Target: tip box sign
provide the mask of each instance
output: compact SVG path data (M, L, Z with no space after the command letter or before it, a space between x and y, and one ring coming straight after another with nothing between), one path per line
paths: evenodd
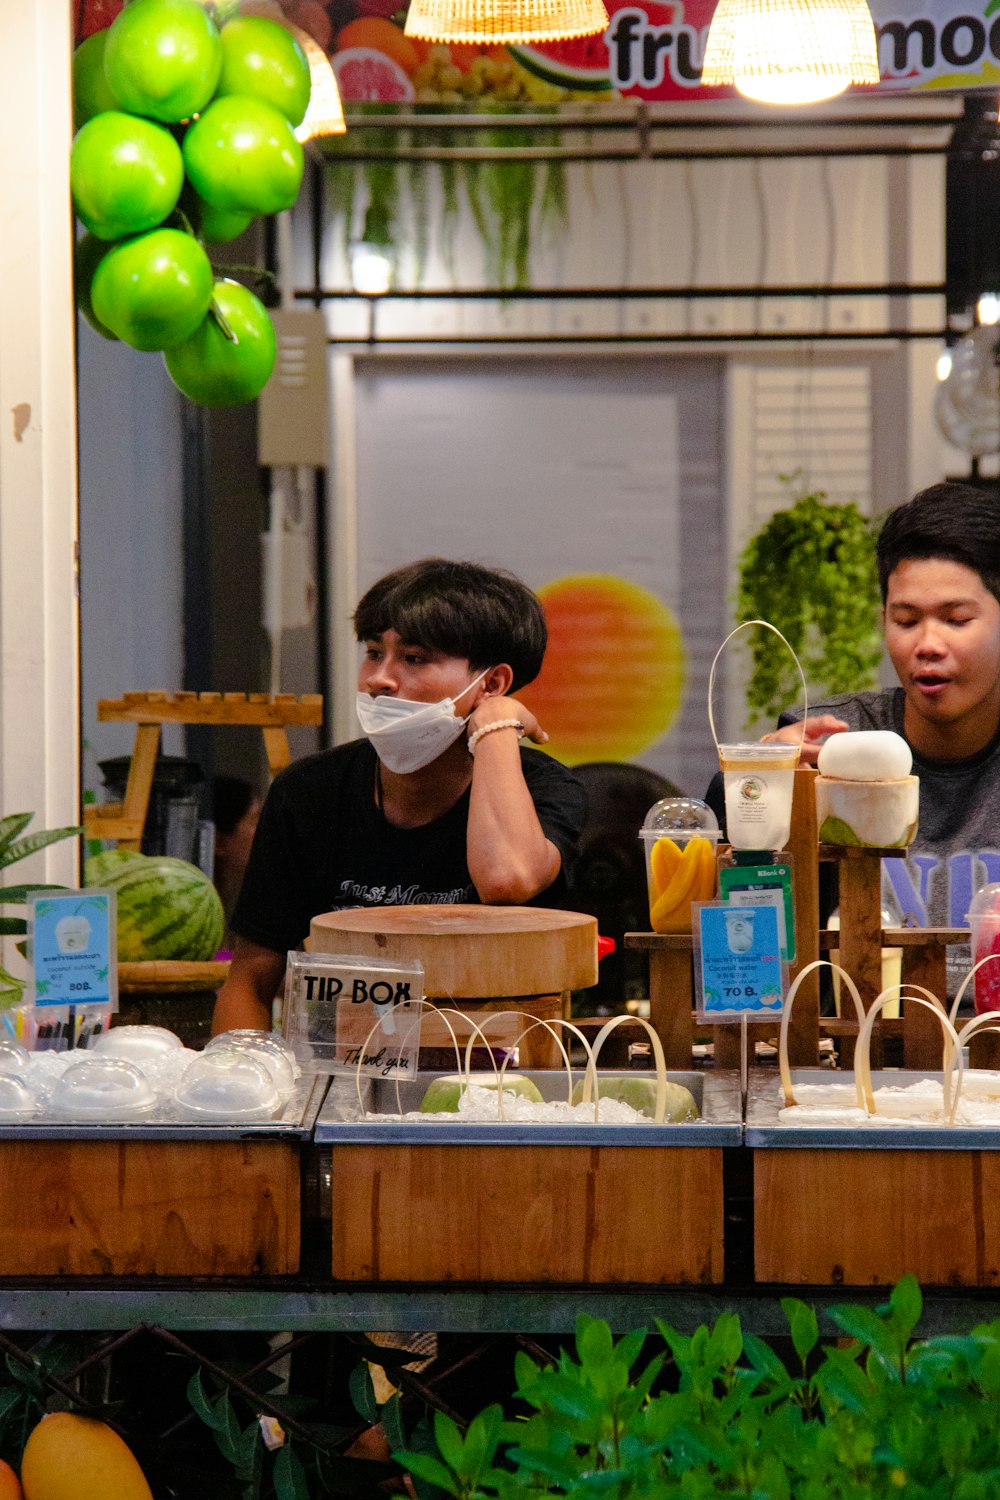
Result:
M423 966L418 962L409 963L358 956L291 952L287 960L283 1032L304 1067L321 1072L356 1072L383 1077L408 1077L417 1073L423 993Z

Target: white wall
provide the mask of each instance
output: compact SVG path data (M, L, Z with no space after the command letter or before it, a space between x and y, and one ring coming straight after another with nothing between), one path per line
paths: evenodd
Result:
M102 338L81 319L79 337L80 569L82 657L81 723L84 742L84 787L101 789L98 760L131 752L135 726L96 721L98 698L118 698L126 691L163 689L173 691L183 687L183 458L179 395L167 376L161 358ZM167 725L161 741L165 753L183 754L183 729Z
M33 830L74 824L78 815L78 648L76 588L76 472L68 150L70 135L70 7L62 0L36 0L33 4L4 7L0 66L0 141L4 142L0 215L0 813L34 811ZM76 844L63 843L15 868L17 878L76 882Z

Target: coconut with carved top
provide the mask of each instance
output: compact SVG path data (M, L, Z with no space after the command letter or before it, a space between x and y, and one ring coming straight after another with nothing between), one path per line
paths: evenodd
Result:
M817 821L820 843L887 849L908 847L917 832L919 781L912 773L912 754L904 738L891 731L843 731L831 736L820 748L815 786Z

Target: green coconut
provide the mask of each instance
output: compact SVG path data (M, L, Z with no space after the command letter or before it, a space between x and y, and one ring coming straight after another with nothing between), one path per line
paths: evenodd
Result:
M443 1075L431 1081L426 1090L420 1108L423 1113L453 1113L458 1111L460 1097L466 1086L466 1078L462 1075ZM520 1074L506 1074L502 1080L504 1092L519 1095L537 1103L544 1103L542 1094L532 1080ZM499 1075L473 1075L470 1081L477 1087L496 1090L500 1084Z
M602 1098L616 1099L650 1118L655 1118L657 1091L656 1078L637 1074L618 1076L610 1075L598 1077L598 1095ZM666 1099L664 1123L675 1123L698 1118L699 1113L695 1098L685 1086L667 1080L665 1085ZM579 1105L583 1097L583 1079L574 1086L571 1103Z

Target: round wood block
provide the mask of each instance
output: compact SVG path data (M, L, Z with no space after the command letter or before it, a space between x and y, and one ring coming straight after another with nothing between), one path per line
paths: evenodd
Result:
M536 907L457 905L408 905L339 911L315 916L311 922L310 950L349 956L418 961L424 965L424 994L431 999L466 999L540 995L593 986L597 981L597 923L594 917L579 913Z

